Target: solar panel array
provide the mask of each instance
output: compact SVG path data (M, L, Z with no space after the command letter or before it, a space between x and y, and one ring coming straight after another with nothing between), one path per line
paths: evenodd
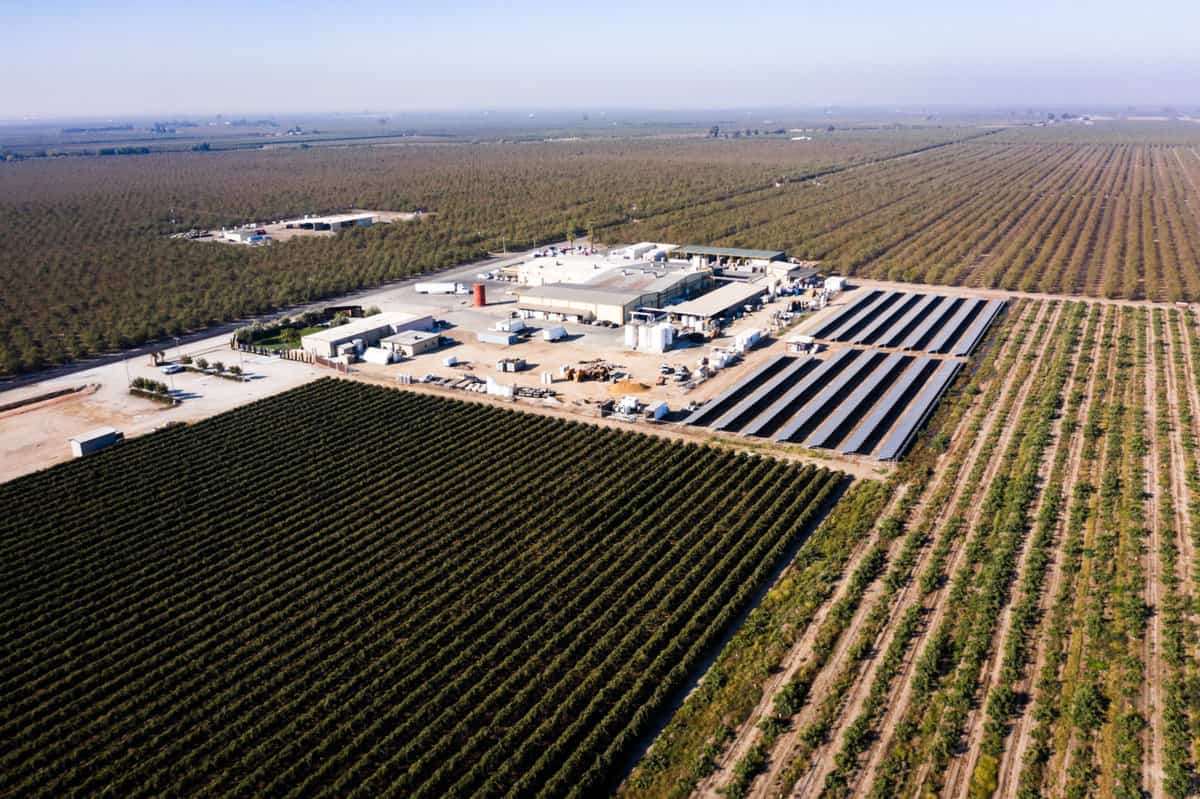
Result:
M863 295L811 333L813 338L828 341L960 356L970 355L1005 304L1005 300L987 300L969 297L881 290L867 290Z
M897 460L903 455L962 365L961 361L870 349L842 348L824 360L806 357L778 356L689 416L684 423L782 442L801 443L808 447L835 449L847 454L872 455L879 460Z

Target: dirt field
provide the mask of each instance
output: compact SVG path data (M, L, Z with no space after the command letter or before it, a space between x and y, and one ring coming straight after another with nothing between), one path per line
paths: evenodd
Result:
M249 379L245 382L236 382L213 376L187 372L165 377L145 359L130 359L2 394L5 403L38 396L67 386L98 385L98 389L28 406L0 416L0 482L70 459L70 437L100 426L111 426L123 432L128 439L173 422L193 422L288 389L327 374L327 369L267 357L239 354L228 349L225 336L183 348L186 353L231 365L240 363ZM174 384L173 394L184 401L172 408L127 392L128 379L140 376Z

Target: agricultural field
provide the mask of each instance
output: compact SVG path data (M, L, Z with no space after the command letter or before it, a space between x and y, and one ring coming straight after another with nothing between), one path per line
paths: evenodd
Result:
M792 554L839 550L882 509L880 483L865 482L827 516L846 488L846 476L822 468L342 380L326 379L202 422L139 437L115 449L0 485L0 794L20 796L279 795L447 797L593 795L611 789L622 765L738 617Z
M42 158L0 165L0 376L56 364L448 267L495 252L591 233L608 242L607 227L737 195L766 186L980 135L970 128L929 128L824 132L818 141L795 143L785 139L709 140L698 138L591 140L565 142L416 144L209 153L173 152L129 156ZM348 231L335 237L277 242L267 247L223 246L168 238L173 233L352 208L431 211L422 220Z
M604 231L615 240L701 241L713 244L781 249L796 257L825 261L824 268L879 279L1083 296L1169 301L1200 300L1200 125L1158 144L1130 143L1128 132L1115 133L1107 144L1102 133L1049 135L1038 129L1012 129L925 152L674 211Z
M1025 300L1016 302L968 376L940 407L923 442L886 483L859 483L855 489L880 491L886 506L859 536L849 535L823 557L799 558L722 653L708 679L687 699L620 791L624 797L1081 797L1194 796L1200 716L1196 597L1200 591L1200 471L1198 467L1200 340L1195 312L1160 306Z

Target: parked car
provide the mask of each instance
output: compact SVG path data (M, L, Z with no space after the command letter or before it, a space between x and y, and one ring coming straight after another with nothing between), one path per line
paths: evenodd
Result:
M177 364L171 363L160 367L160 372L166 375L170 375L181 372L183 371L183 367Z

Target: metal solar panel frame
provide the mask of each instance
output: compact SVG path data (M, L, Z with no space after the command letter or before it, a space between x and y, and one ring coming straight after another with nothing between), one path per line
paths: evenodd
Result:
M861 325L869 324L871 318L874 314L879 313L890 307L902 292L887 291L869 305L865 307L832 333L824 338L832 341L847 342L857 333Z
M985 308L987 302L978 298L965 298L958 311L938 332L926 349L931 352L942 353L947 352L962 334L971 321Z
M825 322L819 329L810 334L813 338L828 339L828 334L840 327L851 314L856 314L881 294L881 290L870 290L850 304L845 307L830 319Z
M863 350L864 355L823 388L791 417L788 421L771 439L778 443L792 442L794 438L800 435L808 436L808 431L802 432L812 422L840 405L845 399L844 392L852 380L861 376L865 368L868 374L886 354L878 350Z
M785 367L755 389L711 425L711 429L735 432L758 415L749 416L755 407L770 395L785 390L803 377L804 372L812 369L817 363L816 359L804 357Z
M951 354L958 356L965 356L971 354L978 345L983 336L993 323L995 319L1007 303L1003 300L990 300L983 310L964 334L955 344Z
M768 379L781 369L785 368L790 361L796 360L793 356L781 355L769 361L717 396L683 420L683 424L702 426L706 426L720 416L760 383Z
M804 447L832 448L849 433L853 426L845 427L852 416L857 415L873 404L872 396L884 385L891 382L915 356L906 354L894 353L887 356L831 415L825 419L805 441Z
M740 432L742 436L768 437L762 431L777 419L789 414L788 409L797 404L806 402L818 391L822 380L826 379L831 375L835 376L852 363L863 350L847 348L836 352L803 377L800 383L794 386L784 395L744 426Z
M899 299L895 302L884 312L878 320L870 324L851 338L851 342L856 344L873 345L878 337L886 330L890 330L896 321L907 314L923 295L909 292L902 292Z
M944 296L944 301L938 305L935 311L910 334L900 346L901 349L914 350L924 350L924 347L919 346L921 342L926 341L933 335L935 330L956 312L961 305L963 298L954 296Z
M871 446L872 451L888 430L878 430L895 412L898 406L904 403L906 394L918 390L928 377L929 372L936 368L938 360L929 355L920 355L890 388L886 394L875 405L870 412L842 445L840 451L844 454L869 454L870 450L863 449L869 439L876 438L876 443Z
M923 314L928 313L942 301L944 295L930 294L921 294L922 299L883 334L881 338L875 341L873 345L881 347L895 348L915 330L915 325L920 324L920 318Z
M962 362L955 360L943 360L936 371L929 378L914 401L910 404L884 441L875 456L877 460L885 461L896 460L907 450L920 427L926 420L952 380L962 368Z

